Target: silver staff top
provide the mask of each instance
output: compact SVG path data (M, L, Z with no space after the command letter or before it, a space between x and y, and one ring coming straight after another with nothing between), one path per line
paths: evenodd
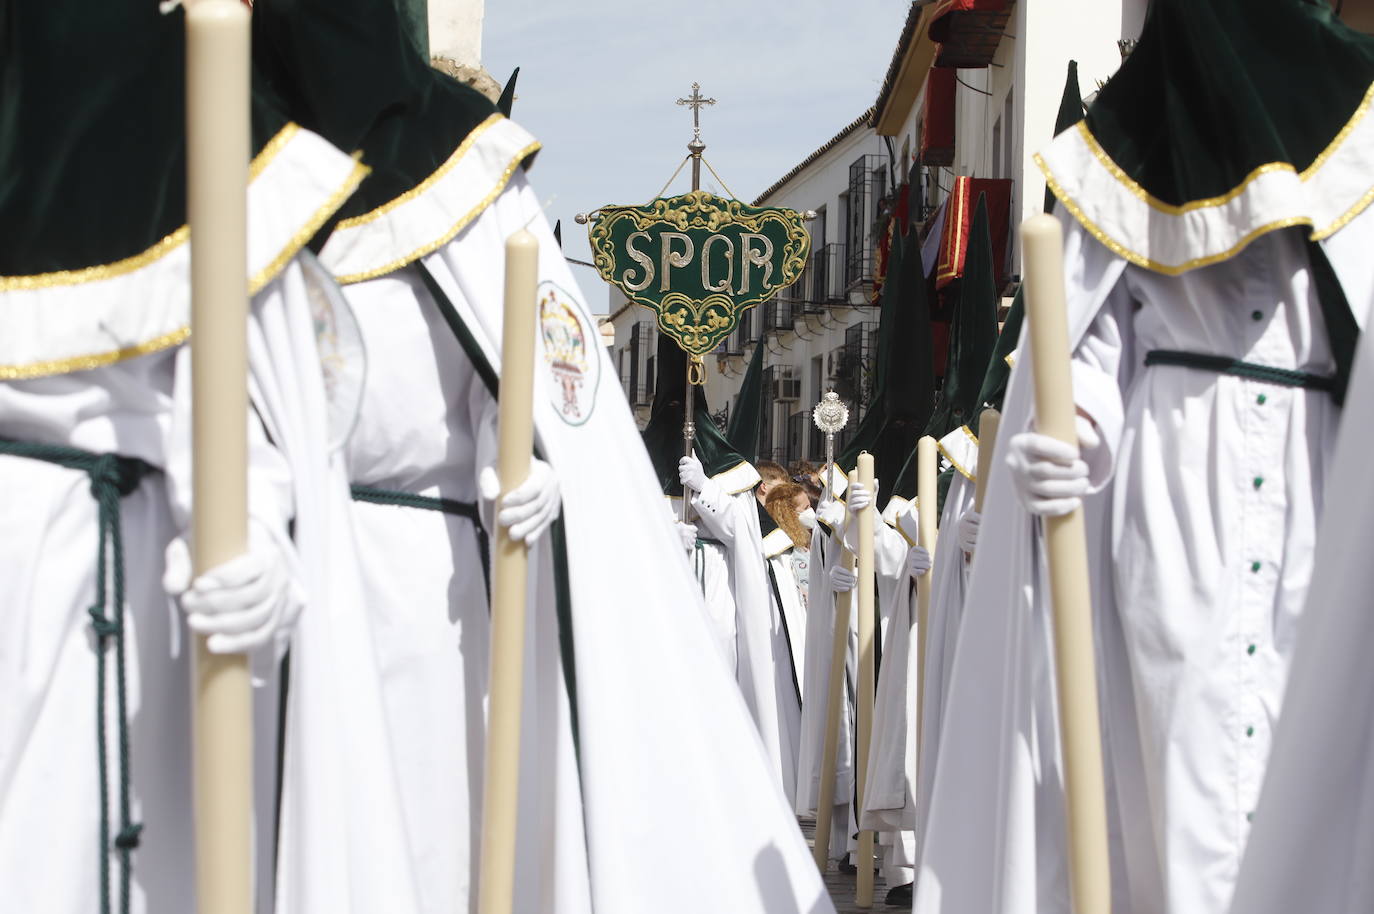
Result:
M831 390L827 392L813 410L813 422L817 428L828 435L836 434L847 425L849 417L848 410L835 391Z

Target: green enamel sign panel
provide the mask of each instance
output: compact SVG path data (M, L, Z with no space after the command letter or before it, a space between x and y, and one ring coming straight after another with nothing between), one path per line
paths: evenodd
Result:
M744 310L768 299L801 276L811 241L800 214L788 209L753 207L700 190L675 197L657 199L644 206L604 206L593 215L589 231L595 266L604 279L620 288L631 301L655 311L660 331L670 336L688 353L700 356L711 351L735 329Z

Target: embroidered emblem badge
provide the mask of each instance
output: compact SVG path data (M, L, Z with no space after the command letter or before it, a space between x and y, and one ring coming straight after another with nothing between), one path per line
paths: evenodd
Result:
M592 414L601 371L600 353L595 349L600 343L600 335L584 311L570 294L555 284L545 281L539 286L538 295L543 353L552 383L550 395L552 405L563 421L574 426L584 424Z

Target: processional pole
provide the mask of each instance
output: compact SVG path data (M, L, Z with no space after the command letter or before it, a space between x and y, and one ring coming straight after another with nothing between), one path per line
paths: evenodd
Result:
M874 521L876 506L870 497L870 503L862 510L857 512L858 552L856 589L858 598L858 679L856 717L857 752L856 757L856 821L862 818L862 810L867 797L867 768L872 734L876 681L874 613L875 605L874 546ZM874 895L874 873L872 864L874 848L874 831L861 828L858 837L858 869L856 883L856 907L872 908ZM871 495L875 492L873 455L865 451L857 457L857 480Z
M247 191L250 154L250 10L237 0L199 0L186 7L187 218L190 229L193 513L191 539L193 569L197 576L244 553L248 545L247 492L247 323L249 294L247 276ZM193 796L197 906L201 914L248 914L252 909L252 770L251 691L246 654L210 654L204 636L194 637Z
M1106 806L1084 513L1081 505L1067 515L1043 518L1053 616L1056 678L1066 797L1072 908L1078 914L1096 914L1110 910L1111 899ZM1064 286L1062 229L1054 216L1036 215L1022 222L1026 289L1026 319L1033 360L1036 428L1043 434L1077 446Z
M492 619L488 727L485 761L477 914L512 914L513 905L520 757L520 739L526 612L528 546L524 541L511 539L509 528L498 523L492 574ZM505 278L500 395L498 399L498 475L502 500L528 478L533 444L533 384L539 245L534 235L523 228L510 235L505 244Z
M975 512L982 513L986 491L990 478L997 434L1000 426L1000 412L992 407L984 410L979 421L979 451L977 465L977 477L975 485Z
M684 402L685 411L683 432L684 446L684 456L692 456L695 433L695 386L704 384L705 365L700 355L688 353ZM700 170L703 152L706 147L700 136L699 112L702 106L717 104L715 99L701 96L699 83L693 82L691 97L677 99L676 104L691 107L693 117L693 139L687 144L692 166L692 191L700 191ZM689 498L684 487L680 518L684 523L688 520Z
M917 515L919 544L928 551L932 563L917 583L916 655L920 680L924 685L927 660L930 608L934 577L933 563L937 548L938 461L936 440L927 434L917 441ZM924 764L924 717L925 691L921 688L916 705L916 765L918 774Z
M827 685L825 729L816 814L816 826L812 857L823 874L828 866L837 761L839 721L845 681L844 667L847 651L851 592L836 593L834 628L829 679ZM838 474L834 466L834 436L848 424L848 410L833 390L826 393L813 411L813 422L825 435L826 464L823 470L825 477L822 498L823 502L831 501ZM844 546L841 536L841 563L848 571L853 569L854 557Z

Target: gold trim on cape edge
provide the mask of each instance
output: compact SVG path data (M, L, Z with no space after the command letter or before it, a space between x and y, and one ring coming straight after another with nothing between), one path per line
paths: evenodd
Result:
M897 531L908 544L909 548L914 548L920 544L911 538L907 533L900 522L901 515L899 513L896 523L892 524L893 528ZM919 495L909 501L904 511L908 513L918 509Z
M798 548L786 531L779 527L767 535L763 537L761 543L763 556L767 559L775 558L794 548ZM768 541L779 534L781 534L781 538L786 544L783 548L779 549L770 546ZM771 548L775 548L771 553L767 550Z
M1081 120L1074 126L1090 152L1117 182L1152 208L1169 215L1180 215L1194 210L1224 205L1239 196L1255 180L1265 174L1278 171L1286 171L1296 174L1301 182L1308 182L1342 145L1367 113L1374 100L1374 83L1372 83L1354 112L1334 138L1312 162L1300 172L1289 162L1273 162L1260 165L1249 173L1238 185L1221 195L1190 201L1176 205L1159 200L1127 175L1102 148L1087 126L1086 120Z
M76 371L89 370L147 354L180 344L190 336L190 326L183 327L139 344L104 353L72 357L22 365L0 366L0 380L9 381L64 374Z
M473 129L438 168L426 178L409 190L366 213L340 221L337 226L337 230L349 229L370 223L422 194L454 168L475 143L478 137L498 122L506 119L500 113L494 113Z
M0 277L0 292L53 288L109 279L136 271L160 259L185 242L189 236L189 226L184 224L142 252L111 263L83 268L22 276ZM255 156L249 166L249 183L257 178L299 131L301 127L293 122L284 126Z
M288 262L311 240L329 218L357 188L370 171L369 167L355 160L353 167L345 180L325 202L311 216L288 241L273 259L250 279L249 296L255 295L283 269Z
M1262 234L1302 224L1311 227L1310 240L1320 241L1331 236L1348 224L1374 202L1374 186L1339 217L1323 228L1317 228L1309 217L1288 217L1257 227L1242 237L1238 243L1225 251L1187 261L1179 265L1165 265L1129 249L1106 234L1084 211L1057 180L1041 154L1032 157L1054 195L1089 233L1111 251L1129 262L1164 275L1176 276L1193 269L1228 260ZM1300 182L1307 183L1324 166L1365 117L1374 101L1373 82L1355 112L1324 150L1300 173L1289 163L1269 163L1254 170L1235 188L1223 195L1174 206L1159 201L1127 176L1105 152L1087 129L1085 120L1075 125L1090 152L1118 183L1153 209L1169 215L1178 215L1198 209L1225 204L1238 196L1255 180L1264 174L1276 171L1288 171L1296 174Z
M1129 262L1162 275L1177 276L1193 269L1221 262L1231 258L1258 237L1269 232L1297 225L1312 225L1310 216L1288 217L1256 228L1243 237L1232 247L1219 253L1198 258L1176 265L1167 265L1153 260L1127 248L1108 235L1092 221L1077 203L1051 175L1041 156L1037 154L1034 159L1044 175L1048 185L1056 197L1085 229L1106 248Z
M20 365L0 365L0 380L17 380L45 376L51 376L100 367L144 355L179 344L190 337L191 326L184 326L144 342L107 352L77 356ZM270 263L251 278L249 284L249 295L254 295L274 277L318 231L328 218L357 187L370 169L356 162L347 179L293 236Z
M487 208L505 188L514 172L526 158L541 148L539 141L534 141L519 151L508 164L492 189L480 202L435 240L420 247L409 254L376 268L352 274L336 276L335 280L342 286L373 279L395 271L435 251L449 242Z
M936 441L937 448L940 452L958 472L971 482L976 482L976 474L972 473L956 460L945 446L942 441Z

